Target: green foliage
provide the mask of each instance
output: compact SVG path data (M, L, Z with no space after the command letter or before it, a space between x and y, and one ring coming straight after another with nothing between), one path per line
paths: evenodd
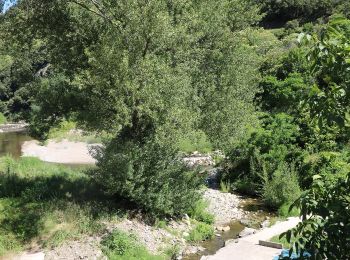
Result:
M296 227L282 234L280 237L285 237L288 242L291 243L291 250L300 252L309 251L316 259L345 259L348 255L350 242L348 235L350 231L350 215L349 198L350 190L349 179L350 175L340 180L335 184L327 184L320 175L315 175L313 184L311 188L303 193L302 196L291 206L300 208L303 221Z
M347 118L348 108L350 103L348 98L349 84L350 77L348 72L350 68L350 51L348 47L350 43L350 20L340 16L335 16L329 23L320 36L308 37L303 38L312 43L312 49L309 56L312 66L311 71L315 77L316 82L312 87L310 95L309 103L312 109L313 115L317 115L320 121L325 121L327 125L337 124L343 127Z
M173 159L177 156L176 150L172 150L174 144L167 141L165 146L163 143L157 143L157 140L150 140L146 143L140 146L131 142L126 143L117 139L108 144L105 150L102 151L103 155L99 160L97 169L91 172L93 178L99 183L105 187L105 191L113 195L117 194L135 203L151 214L158 216L181 214L188 212L191 208L200 198L199 191L203 181L201 176L197 173L189 170L184 166L180 160Z
M207 210L208 204L207 202L203 200L199 200L193 205L195 206L191 208L189 212L189 215L191 218L204 223L209 224L209 225L214 223L215 220L214 215L210 214Z
M141 260L151 260L156 259L154 260L160 259L158 260L164 259L164 257L158 256L153 255L147 252L146 248L142 245L139 244L137 237L131 234L128 234L121 231L115 230L104 238L101 243L102 247L102 251L107 255L108 259L115 260L120 260L124 259L127 260L131 259L136 260L140 259Z
M181 152L190 153L196 151L198 151L202 153L207 153L213 150L213 148L211 144L208 140L205 134L201 131L194 131L196 132L191 132L187 134L184 138L181 138L178 145Z
M29 79L29 96L31 132L42 139L47 138L51 127L59 125L64 119L74 118L80 128L98 133L105 132L113 137L106 142L107 146L99 155L99 169L92 173L93 178L102 185L107 193L126 198L155 215L179 215L189 210L199 197L197 193L201 181L197 173L191 172L176 159L179 148L188 151L193 149L207 151L213 147L226 150L244 135L246 127L256 121L254 98L258 88L260 58L255 47L250 44L245 33L239 32L257 23L261 17L258 5L249 0L243 1L233 0L200 2L196 1L159 1L123 0L118 2L110 0L96 2L87 0L79 1L68 1L22 0L4 18L17 26L6 26L6 38L11 44L20 46L28 41L32 44L25 50L34 55L24 61L35 63L39 59L41 66L26 66L32 76L41 69L47 69L33 80Z
M220 182L220 190L225 193L227 193L231 191L231 183L227 181L226 182L222 180Z
M205 223L198 223L190 232L188 237L186 238L188 241L195 242L203 241L207 239L211 239L214 235L214 230L213 226L210 225Z
M8 121L7 120L3 113L0 113L0 125L3 124L4 124Z
M324 180L328 183L328 182L334 184L340 179L345 177L348 172L350 171L349 158L348 152L345 149L340 152L329 152L325 151L309 155L304 158L304 162L301 171L302 183L305 188L310 187L312 183L312 179L314 175L319 175L323 176Z
M290 243L288 243L287 239L285 237L279 238L279 235L275 236L270 239L271 242L280 243L283 245L283 248L290 248Z
M272 175L271 179L267 179L265 183L264 182L262 197L267 206L274 208L278 208L285 204L290 204L298 198L301 192L299 186L298 177L295 171L294 167L285 164L281 164Z
M258 194L262 193L263 186L267 181L272 179L274 173L280 165L286 162L292 163L293 161L297 160L301 152L297 145L297 139L299 134L297 125L293 121L293 117L282 113L271 116L266 116L262 118L262 127L254 130L248 139L243 141L239 146L231 151L226 166L226 174L224 174L224 179L229 179L235 183L234 187L240 191L252 191Z
M300 212L300 210L296 208L292 208L292 210L290 210L291 203L286 203L279 207L279 208L277 212L278 214L278 216L286 218L286 217L295 216L299 216ZM293 201L292 201L290 202L295 202Z

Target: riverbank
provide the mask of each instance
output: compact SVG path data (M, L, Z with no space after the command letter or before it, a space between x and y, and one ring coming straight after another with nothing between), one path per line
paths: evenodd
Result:
M58 142L53 140L48 140L47 145L41 145L40 141L32 140L23 143L22 148L22 156L27 157L36 157L43 161L48 162L54 163L71 164L96 164L96 159L92 156L94 148L100 146L100 144L89 144L82 142L75 142L64 140Z
M22 132L27 130L28 126L28 124L26 123L8 123L0 125L0 133L18 132Z

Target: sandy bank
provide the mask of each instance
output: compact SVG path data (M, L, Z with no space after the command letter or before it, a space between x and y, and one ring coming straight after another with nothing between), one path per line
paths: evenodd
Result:
M22 156L38 157L39 159L43 161L55 163L72 164L95 164L96 160L92 157L91 152L94 147L99 146L99 144L88 144L81 142L72 142L65 140L58 142L53 141L49 140L48 144L44 146L40 145L38 141L32 140L34 141L26 141L22 146Z

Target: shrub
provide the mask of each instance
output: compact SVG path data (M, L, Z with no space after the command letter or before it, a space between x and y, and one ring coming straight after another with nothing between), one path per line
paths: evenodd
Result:
M193 228L190 232L188 237L187 238L188 241L195 242L202 241L207 239L211 239L214 235L214 229L211 225L204 223L198 223L195 228Z
M170 140L169 143L159 143L158 140L150 140L143 144L131 142L124 142L120 140L112 140L101 154L98 164L99 168L91 173L93 178L102 185L107 193L123 197L136 204L150 214L155 216L178 215L187 213L200 198L199 190L203 181L199 174L192 171L188 170L181 160L176 159L177 154L176 150L172 150L173 145Z
M207 224L213 224L215 220L215 219L214 215L210 214L206 209L208 205L208 203L207 202L203 200L200 200L196 202L194 206L189 212L189 216L194 219L198 221L203 222Z
M127 260L131 259L138 260L150 260L165 259L160 256L156 256L149 253L144 246L139 244L136 236L122 232L122 231L115 230L104 238L101 243L102 247L102 251L106 254L109 259L114 260L123 260L123 259Z
M299 162L302 153L300 148L298 147L297 142L299 128L293 121L293 117L283 113L270 116L263 116L260 128L255 129L247 140L243 140L240 145L231 151L226 162L226 169L222 180L229 180L234 184L234 188L239 191L254 195L260 195L263 191L263 187L267 179L271 179L273 174L281 163L285 162L290 163L293 161Z
M272 208L278 208L284 204L293 202L301 193L298 181L298 177L295 171L293 166L289 166L287 163L282 163L274 173L271 179L268 179L265 183L263 188L263 192L262 196L266 205Z
M283 204L283 205L279 207L278 211L278 215L282 217L299 216L300 211L296 208L293 208L290 210L291 203L287 203Z

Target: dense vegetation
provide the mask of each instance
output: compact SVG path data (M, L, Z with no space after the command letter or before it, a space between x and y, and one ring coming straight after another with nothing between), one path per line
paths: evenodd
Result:
M299 212L304 220L297 228L284 234L294 250L306 250L320 258L345 259L349 250L350 218L348 177L350 166L348 123L350 103L350 12L349 1L334 0L310 1L303 0L267 1L253 0L193 1L179 0L157 1L124 0L120 1L68 0L22 0L0 17L0 124L8 120L27 120L31 125L32 134L43 139L59 133L51 127L72 125L103 137L104 147L96 151L98 167L81 176L85 186L94 185L103 191L100 199L109 206L112 198L121 197L153 217L178 217L187 213L202 221L191 232L189 240L195 241L212 237L211 217L202 213L196 215L196 207L201 204L199 191L203 185L203 174L184 166L180 159L180 151L220 149L227 155L223 165L222 181L227 191L234 190L263 198L266 205L284 215ZM50 190L60 189L41 170L33 181L30 171L13 173L13 166L1 167L0 195L2 205L12 198L21 202L36 196L41 200L49 195L46 190L36 191L54 184ZM117 259L121 250L131 249L127 257L135 257L132 251L144 249L135 244L134 238L118 232L110 235L103 243L106 254ZM16 237L17 231L10 225L0 226L9 237L0 238L0 250L8 250L41 233L40 229L22 231L23 237ZM11 223L13 216L1 219L2 223ZM45 201L45 208L53 208L52 202ZM57 181L63 173L59 172L53 179ZM98 217L89 212L87 219ZM84 232L77 228L72 234Z

